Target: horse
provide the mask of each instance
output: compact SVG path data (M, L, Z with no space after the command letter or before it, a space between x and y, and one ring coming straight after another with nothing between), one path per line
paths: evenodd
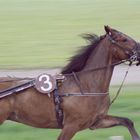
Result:
M60 140L71 140L76 133L80 131L85 129L89 129L93 130L103 128L109 128L115 126L122 126L127 127L130 133L133 140L140 140L140 138L136 130L132 121L127 118L109 115L108 112L110 105L109 87L114 68L115 66L127 61L131 63L136 60L139 64L140 60L140 44L134 40L130 37L119 31L108 26L104 26L105 34L101 36L87 34L83 37L88 40L89 44L83 48L75 55L71 58L69 63L62 69L61 73L65 76L65 80L58 86L56 90L59 96L62 100L60 104L61 109L63 112L62 127L59 125L54 102L54 90L49 98L47 95L39 93L33 86L22 91L17 92L5 97L0 100L0 124L7 120L9 120L25 124L34 127L43 128L60 129L62 130L60 134L57 139ZM13 77L2 78L1 76L0 81L0 89L3 90L16 85L23 83L23 80L28 81L28 79L18 79Z

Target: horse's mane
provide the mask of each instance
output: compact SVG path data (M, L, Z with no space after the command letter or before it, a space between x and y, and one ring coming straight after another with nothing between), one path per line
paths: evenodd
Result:
M81 71L84 67L88 59L91 54L95 49L98 43L100 42L101 38L94 34L90 35L92 34L87 34L83 36L81 36L85 39L90 42L90 44L86 46L82 47L82 49L80 49L76 55L71 58L69 63L62 69L62 74L68 74L73 72L77 72Z

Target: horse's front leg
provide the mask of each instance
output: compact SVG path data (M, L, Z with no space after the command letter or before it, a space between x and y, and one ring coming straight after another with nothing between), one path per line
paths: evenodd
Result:
M105 117L101 117L96 123L92 125L91 129L105 128L114 127L112 126L117 126L121 125L127 127L132 137L132 140L140 140L140 138L137 132L136 131L136 130L133 123L130 119L121 117L109 116L103 116Z
M72 138L76 133L77 132L79 131L78 127L75 126L77 125L72 124L74 125L71 124L69 125L65 125L64 128L63 128L61 133L59 137L58 136L58 140L71 140Z

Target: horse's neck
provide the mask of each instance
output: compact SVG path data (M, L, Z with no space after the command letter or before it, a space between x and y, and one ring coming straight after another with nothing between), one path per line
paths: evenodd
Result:
M113 71L113 69L112 67L108 67L101 70L85 72L86 73L82 75L79 77L83 77L80 79L86 83L87 84L82 84L85 85L85 90L87 90L91 92L107 92L109 87L109 86ZM94 69L99 68L110 65L112 62L112 57L109 48L110 47L102 46L100 42L96 48L89 58L84 69L83 69L84 71L90 69Z

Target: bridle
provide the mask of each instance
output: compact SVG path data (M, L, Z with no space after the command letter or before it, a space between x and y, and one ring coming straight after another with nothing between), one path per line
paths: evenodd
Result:
M139 58L137 50L138 50L138 44L135 40L135 45L133 49L131 49L125 48L121 45L109 35L108 34L109 41L113 44L120 48L122 50L123 50L126 55L130 57L127 59L126 60L132 63L132 62L137 61L138 61L138 57Z

